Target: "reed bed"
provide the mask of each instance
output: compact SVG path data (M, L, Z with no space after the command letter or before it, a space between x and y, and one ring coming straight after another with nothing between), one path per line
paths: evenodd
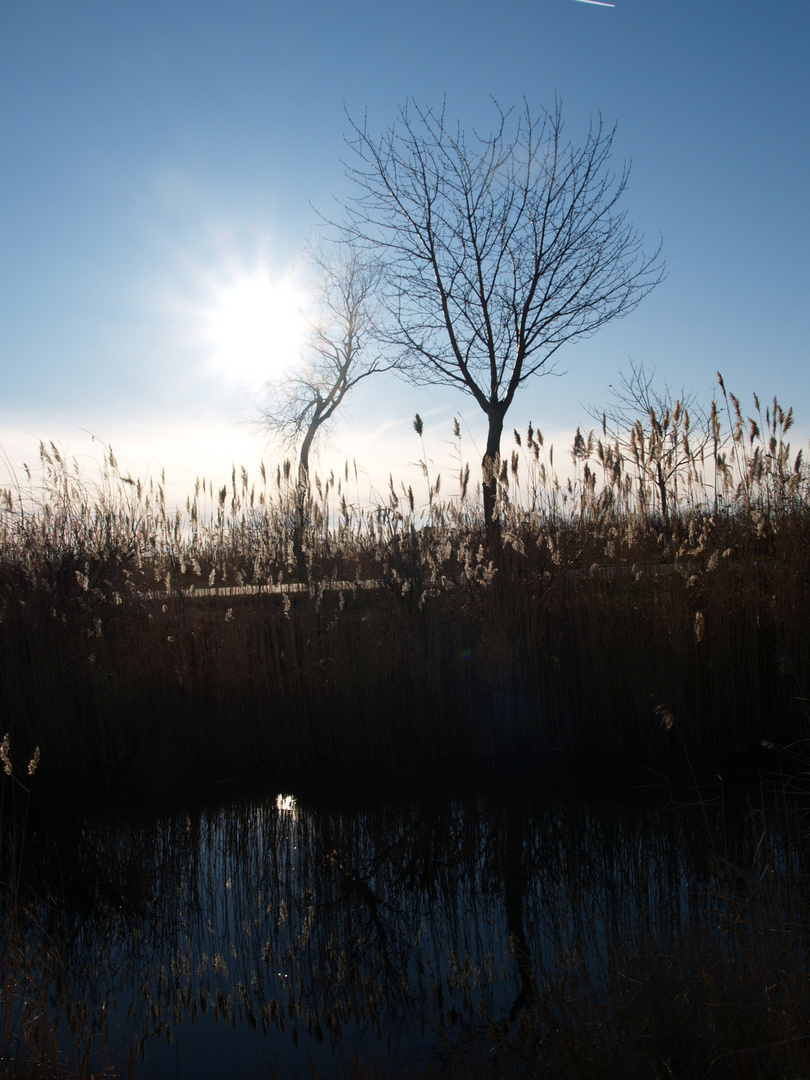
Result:
M167 507L163 481L144 484L124 475L108 449L99 480L92 482L52 444L41 446L41 475L26 475L3 492L0 513L0 706L13 743L24 756L41 745L46 769L76 782L160 778L173 785L248 769L491 767L544 754L621 751L648 756L731 752L806 738L810 626L808 470L786 439L794 417L774 400L762 414L757 397L750 418L720 380L720 397L699 424L680 403L639 418L627 432L576 432L567 480L555 472L554 451L531 425L496 469L499 479L499 528L487 530L456 425L458 472L448 484L423 461L426 499L393 482L374 507L360 505L356 469L314 478L304 497L303 570L293 542L301 494L289 461L270 474L262 464L257 484L240 468L221 489L202 479L182 510Z

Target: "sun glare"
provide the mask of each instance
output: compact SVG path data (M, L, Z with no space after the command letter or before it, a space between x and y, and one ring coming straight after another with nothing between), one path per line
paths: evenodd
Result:
M208 321L208 337L213 347L212 362L215 369L233 382L256 385L274 377L297 362L304 339L306 321L301 311L304 298L302 291L289 280L274 280L268 273L245 276L218 290Z

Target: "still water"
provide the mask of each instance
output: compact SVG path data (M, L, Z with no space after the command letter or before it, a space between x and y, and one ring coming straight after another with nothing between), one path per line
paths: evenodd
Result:
M156 811L83 813L31 838L30 865L49 931L58 937L68 977L53 1000L65 1030L104 1030L113 1053L131 1054L140 1075L159 1078L280 1075L341 1073L354 1056L439 1065L449 1046L463 1044L471 1054L494 1054L544 984L587 975L597 995L617 942L653 934L661 941L680 932L711 897L709 864L714 832L734 835L720 779L692 800L650 771L611 783L548 775L463 789L438 780L396 784L350 777L283 787Z

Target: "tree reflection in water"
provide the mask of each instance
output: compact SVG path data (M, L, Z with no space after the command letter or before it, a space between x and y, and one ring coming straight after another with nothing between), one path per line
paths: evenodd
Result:
M338 799L290 792L127 820L92 816L54 836L32 838L34 884L40 896L57 896L49 929L58 934L67 974L56 1005L72 1024L78 1012L105 1017L113 1040L133 1047L148 1076L250 1075L277 1064L282 1074L303 1073L310 1060L329 1075L355 1053L397 1061L439 1062L450 1046L464 1045L471 1054L496 1054L526 1009L550 1009L547 991L586 970L595 987L609 967L612 946L630 936L652 933L666 942L715 901L709 891L694 888L701 869L687 811L674 815L637 797L563 801L513 786L508 793L453 794L439 790Z

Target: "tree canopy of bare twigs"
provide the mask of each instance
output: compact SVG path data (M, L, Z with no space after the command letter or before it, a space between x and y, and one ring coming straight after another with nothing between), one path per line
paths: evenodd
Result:
M382 267L377 257L368 255L352 244L339 244L332 247L323 246L309 250L316 273L317 314L310 323L299 363L276 379L266 383L259 409L259 425L290 446L298 447L299 480L305 484L309 474L309 454L316 435L335 414L353 388L363 380L392 366L380 349L375 327L375 312Z
M614 174L609 165L615 129L593 121L581 146L566 140L560 103L551 111L497 110L497 122L491 135L467 134L440 111L407 102L392 125L379 138L354 121L348 143L355 154L347 168L359 191L346 205L345 233L352 241L375 246L383 265L385 303L389 316L388 339L403 368L415 383L453 385L473 397L488 419L488 437L483 463L486 520L496 521L497 470L504 419L518 389L535 376L550 370L561 346L593 333L606 323L629 313L661 281L664 271L660 244L648 255L620 203L628 184L629 166Z

